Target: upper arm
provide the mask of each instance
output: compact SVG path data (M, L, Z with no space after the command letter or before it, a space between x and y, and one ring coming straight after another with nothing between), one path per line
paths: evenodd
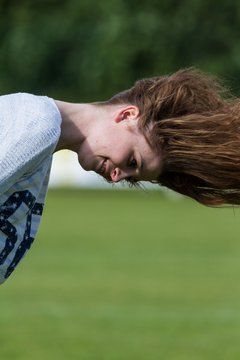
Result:
M0 193L4 192L9 188L23 176L27 173L34 170L46 156L51 156L53 152L60 135L60 127L61 119L60 114L56 106L52 100L48 98L40 96L36 96L29 94L20 93L0 97Z

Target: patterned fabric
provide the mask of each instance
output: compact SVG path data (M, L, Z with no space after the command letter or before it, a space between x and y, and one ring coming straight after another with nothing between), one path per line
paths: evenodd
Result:
M46 97L36 96L28 94L20 93L0 97L0 283L4 282L7 277L11 274L19 262L29 249L35 237L40 222L47 190L53 152L55 148L60 135L61 116L53 100Z

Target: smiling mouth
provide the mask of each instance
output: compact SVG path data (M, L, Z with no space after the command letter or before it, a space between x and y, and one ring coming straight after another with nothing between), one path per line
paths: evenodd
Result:
M110 164L108 163L108 159L106 158L105 157L99 165L96 171L96 173L97 173L103 177L103 178L109 182L112 182L112 179L110 173L111 169L110 168Z

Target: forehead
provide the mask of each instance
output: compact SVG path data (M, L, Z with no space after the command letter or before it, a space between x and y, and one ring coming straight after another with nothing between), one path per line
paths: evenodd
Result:
M142 167L139 174L139 175L136 180L141 181L153 181L158 179L160 175L161 171L162 164L161 163L161 156L158 154L156 154L155 151L151 157L144 157L144 155L143 154Z
M141 181L150 181L157 180L161 172L162 164L162 157L160 149L152 144L150 138L149 133L145 133L138 128L138 134L137 153L140 157L141 168L137 177L136 180Z

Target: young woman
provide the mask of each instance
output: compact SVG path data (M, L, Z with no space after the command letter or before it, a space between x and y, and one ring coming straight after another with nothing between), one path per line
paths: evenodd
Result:
M0 143L0 284L10 275L33 242L42 214L53 153L62 149L69 149L77 153L80 165L87 171L93 170L111 182L126 181L133 183L143 180L158 183L197 200L205 205L240 204L240 192L239 119L240 101L229 96L216 79L196 70L186 69L171 75L140 80L130 89L116 95L107 102L86 104L73 104L23 93L0 96L0 122L1 126Z

